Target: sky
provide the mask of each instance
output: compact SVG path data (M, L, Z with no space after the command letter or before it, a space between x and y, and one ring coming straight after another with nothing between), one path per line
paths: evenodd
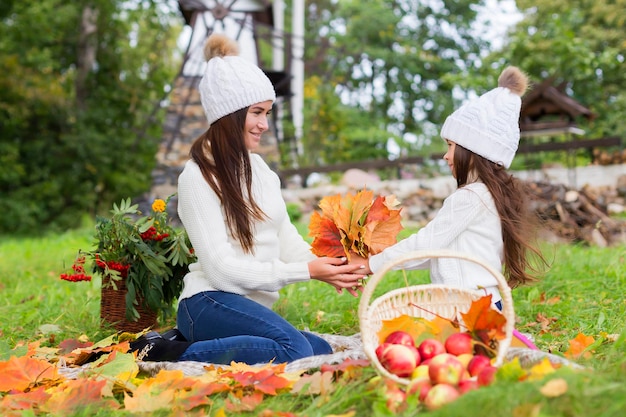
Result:
M486 5L482 11L482 15L492 23L487 27L488 31L488 35L492 42L493 46L497 49L501 47L507 30L522 19L523 15L518 11L514 0L501 0L499 5L497 0L486 0Z

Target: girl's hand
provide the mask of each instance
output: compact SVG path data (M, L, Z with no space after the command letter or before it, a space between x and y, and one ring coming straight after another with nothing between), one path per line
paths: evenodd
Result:
M350 260L349 264L352 265L358 265L362 267L362 272L367 275L371 275L373 273L372 272L369 266L369 260L358 255L352 252L350 256Z
M338 293L342 293L344 288L351 294L356 297L359 295L358 291L360 291L363 284L363 279L367 278L363 271L365 267L361 265L351 264L346 264L346 258L339 258L321 257L309 262L308 267L311 278L327 283L335 287Z

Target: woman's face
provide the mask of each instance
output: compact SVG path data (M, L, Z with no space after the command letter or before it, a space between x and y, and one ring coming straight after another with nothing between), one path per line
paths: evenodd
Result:
M448 146L447 151L444 155L443 158L447 163L450 168L452 174L455 179L456 175L454 167L454 157L456 145L455 143L451 141L446 139L446 142Z
M244 129L244 137L245 145L248 151L252 151L258 148L261 140L262 133L266 131L269 127L268 122L268 116L271 112L273 104L272 100L267 101L251 105L248 109Z

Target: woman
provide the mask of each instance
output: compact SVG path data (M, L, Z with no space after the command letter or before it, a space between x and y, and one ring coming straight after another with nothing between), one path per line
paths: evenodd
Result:
M545 262L537 248L531 245L534 220L527 207L528 198L522 182L507 173L519 143L519 118L522 96L528 85L527 77L516 67L508 67L500 75L497 87L458 109L447 118L440 134L449 146L444 158L457 182L458 189L447 197L435 218L419 231L369 259L355 258L351 263L365 266L366 273L376 272L386 263L410 251L433 249L445 249L477 256L495 269L503 271L509 285L513 288L536 280L536 270L529 257L534 253L541 261ZM404 269L429 269L432 283L451 285L492 295L492 302L501 309L501 299L496 280L486 269L475 263L454 258L415 260L397 267Z
M178 180L178 212L198 259L184 279L184 286L179 302L176 327L188 342L166 340L153 332L131 346L143 360L187 360L226 364L234 361L252 364L272 361L276 363L287 362L313 355L333 353L328 343L316 335L298 330L270 308L278 298L278 291L286 285L315 279L332 285L340 293L345 289L355 296L364 276L360 265L347 265L345 259L314 257L309 246L289 220L278 177L254 151L259 145L262 133L268 129L268 118L276 95L270 80L259 68L237 56L237 45L224 35L210 35L205 48L207 66L199 87L201 99L210 128L192 144L189 160Z

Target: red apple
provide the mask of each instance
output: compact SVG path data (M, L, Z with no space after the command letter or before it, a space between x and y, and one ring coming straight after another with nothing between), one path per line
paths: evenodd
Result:
M484 367L491 365L491 360L487 357L483 355L476 355L468 362L467 369L471 377L472 376L477 376Z
M426 360L434 357L442 353L446 353L445 347L443 343L436 339L426 339L421 342L418 347L419 354L422 360Z
M380 360L384 353L392 344L388 343L380 343L375 350L376 357Z
M432 410L436 409L457 399L460 395L459 391L453 385L442 383L433 386L429 391L424 400L424 403L427 409Z
M454 355L458 356L462 354L473 353L473 341L471 335L468 333L454 333L445 340L444 346L447 352Z
M465 372L465 369L463 365L456 356L446 353L442 353L432 358L429 364L429 376L433 385L445 383L456 386Z
M398 330L391 333L386 337L384 342L388 343L397 344L401 344L414 347L415 345L413 337L408 333L402 330Z
M402 411L403 407L406 403L406 393L398 387L388 387L386 393L386 405L389 410L395 413Z
M412 379L410 383L407 388L407 396L412 395L417 395L420 402L423 402L428 392L432 388L432 384L429 377L427 376L425 377L419 377L415 379Z
M495 378L495 375L497 371L496 367L492 365L486 365L480 372L477 377L477 381L480 386L485 386L491 384Z
M398 344L389 344L389 346L385 347L378 358L383 367L391 373L400 377L409 377L418 365L420 361L419 354L416 348L414 347Z
M460 394L464 394L469 391L477 389L480 387L476 378L472 377L473 378L464 379L460 380L459 383L458 387Z

